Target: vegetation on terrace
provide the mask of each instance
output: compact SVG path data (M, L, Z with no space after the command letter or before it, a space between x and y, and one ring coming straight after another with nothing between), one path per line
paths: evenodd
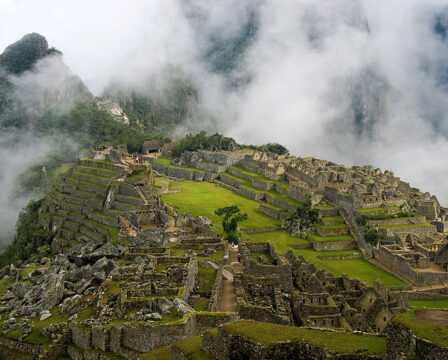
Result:
M437 324L417 318L416 311L420 311L415 309L411 309L397 316L394 320L410 328L415 335L420 338L426 339L436 344L448 347L448 327L446 326Z
M206 216L210 218L218 231L222 231L222 227L220 217L214 213L217 208L225 206L231 206L236 205L244 212L248 214L248 219L241 222L240 226L244 228L251 228L272 227L280 224L280 221L272 218L264 214L259 211L259 203L226 189L207 182L197 182L186 180L174 182L171 187L180 189L181 191L177 193L165 194L161 194L162 200L167 203L178 208L182 212L191 212L193 216Z
M331 332L331 337L328 331L303 328L298 327L263 323L253 321L242 320L222 325L220 329L229 334L243 336L264 346L267 346L275 342L300 341L304 340L310 344L326 348L331 353L336 354L357 354L362 353L369 354L384 355L386 350L386 338L372 335L359 335L348 332Z

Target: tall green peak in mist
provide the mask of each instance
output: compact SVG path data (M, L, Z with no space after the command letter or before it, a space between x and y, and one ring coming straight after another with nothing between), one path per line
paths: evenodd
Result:
M61 53L54 48L49 48L48 43L45 37L36 33L32 33L26 35L14 43L8 46L0 56L0 65L4 67L9 73L18 74L30 69L39 60L50 54L57 53Z

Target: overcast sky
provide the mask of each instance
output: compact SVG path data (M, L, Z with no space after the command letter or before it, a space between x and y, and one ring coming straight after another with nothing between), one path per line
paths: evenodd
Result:
M206 107L226 121L220 122L217 129L245 143L281 142L296 155L320 157L347 164L369 164L393 171L414 186L437 195L444 204L448 204L448 168L445 159L448 152L448 107L447 84L441 81L442 73L447 71L448 45L434 30L436 16L448 5L447 0L383 0L373 1L333 0L227 0L193 0L202 21L200 28L193 26L186 16L180 0L87 1L41 0L0 0L0 50L30 32L37 32L45 36L50 44L64 52L64 60L74 73L80 76L92 92L98 95L111 79L117 78L139 88L142 75L156 73L166 64L176 64L191 76L202 91L202 98ZM259 25L257 37L245 56L241 70L251 74L252 82L239 93L228 91L221 76L211 73L200 57L208 43L210 34L220 34L222 38L231 37L241 29L252 3L258 6ZM366 115L363 130L356 129L353 120L353 102L359 97Z

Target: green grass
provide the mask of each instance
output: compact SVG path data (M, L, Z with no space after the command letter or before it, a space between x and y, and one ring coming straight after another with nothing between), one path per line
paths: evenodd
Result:
M223 207L236 205L241 209L242 213L248 213L248 219L238 224L241 228L272 227L280 224L280 221L272 218L264 214L259 211L259 203L221 187L219 187L212 183L204 182L196 182L188 180L182 180L174 183L172 187L181 189L180 193L161 194L162 200L167 203L176 207L182 212L191 212L193 216L205 216L211 218L218 231L222 231L221 218L214 213L216 209Z
M253 259L259 263L262 264L262 262L258 260L259 255L260 256L263 256L267 258L270 262L272 265L273 259L272 255L268 252L255 252L251 251L250 254L252 258Z
M339 216L323 217L322 216L322 221L331 222L337 223L338 222L344 222L344 220L342 216L338 215Z
M316 205L315 204L314 209L319 210L324 210L333 209L333 207L326 205Z
M342 235L328 236L322 237L324 236L320 236L314 233L310 233L310 232L306 234L314 240L320 242L328 242L347 241L354 240L354 238L350 235Z
M170 184L168 183L172 182L167 178L159 177L155 179L155 184L159 186L160 186L164 185L162 183Z
M171 346L165 346L152 351L151 352L141 356L138 360L170 360L171 358Z
M321 224L317 224L316 226L323 229L337 229L348 228L348 226L344 223L340 223L342 224L325 225Z
M419 224L400 224L396 225L380 226L376 226L379 228L390 229L409 228L427 227L432 225L428 223L421 223Z
M212 260L210 261L218 260L222 259L224 255L224 250L217 250L215 253L205 257L200 257L201 260Z
M199 287L199 291L204 292L211 292L215 281L217 271L213 268L198 267L198 275Z
M202 339L201 335L184 340L182 340L172 345L182 352L186 359L191 360L211 360L211 358L201 349Z
M253 172L242 167L242 166L235 165L231 167L231 168L251 177L263 182L268 183L273 183L277 184L281 186L287 190L289 190L289 182L286 180L273 180L268 178L263 175Z
M409 301L410 305L414 308L418 308L437 309L448 309L448 299L427 300L414 300L410 299Z
M424 321L418 319L415 313L416 309L412 309L405 312L397 316L394 320L410 328L417 337L422 338L429 340L437 345L448 346L448 326L439 325L430 322Z
M173 257L184 257L186 253L186 250L181 248L177 248L173 246L173 247L170 248L170 256Z
M154 161L160 164L169 166L169 167L177 169L181 169L189 171L198 171L207 172L205 171L194 168L188 167L182 167L171 164L171 159L160 157Z
M385 286L391 287L406 286L407 284L399 279L370 263L363 258L338 260L325 260L318 257L319 256L347 256L355 253L360 254L360 250L321 251L317 252L312 249L291 249L297 255L301 255L308 261L314 264L318 268L323 268L337 276L345 274L353 278L357 278L370 284L372 284L378 279L383 282Z
M47 319L40 321L39 317L35 318L31 320L31 324L33 328L32 331L24 340L29 343L38 345L43 344L47 344L51 341L49 339L41 335L41 330L51 325L63 323L68 327L68 321L67 316L62 315L60 312L60 307L53 307L50 311L52 316Z
M91 306L90 306L86 308L79 313L78 318L79 321L84 321L90 318L94 315L95 311L95 309Z
M207 311L210 301L210 299L206 297L201 297L195 301L193 306L195 311Z
M283 254L289 249L291 245L297 245L310 244L309 240L296 237L292 236L289 232L285 231L276 231L274 232L267 232L252 234L244 234L243 236L244 240L251 242L266 242L271 241L275 246L277 250Z
M264 346L267 346L274 342L301 341L303 340L310 344L326 348L330 353L337 354L356 354L360 353L371 354L384 355L386 350L386 338L372 335L358 335L347 332L330 332L321 330L301 328L292 326L286 326L243 320L230 323L228 323L221 326L222 330L230 334L243 336Z

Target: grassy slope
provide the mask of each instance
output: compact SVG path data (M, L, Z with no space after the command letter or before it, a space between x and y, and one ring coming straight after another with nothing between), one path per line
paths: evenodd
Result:
M193 216L206 216L212 219L218 230L221 231L221 218L213 213L216 209L227 206L237 205L243 212L248 214L248 219L240 223L240 227L246 228L271 227L280 224L280 221L272 218L262 213L258 209L260 204L255 201L245 198L245 197L211 183L205 182L197 182L185 180L176 182L172 185L172 188L178 188L182 191L178 193L166 194L161 194L163 201L176 207L181 211L188 212L192 212Z
M403 324L411 329L416 336L422 338L427 339L431 341L436 344L444 346L448 346L448 326L439 325L432 323L424 321L418 320L415 314L415 309L409 310L397 316L394 320Z
M356 335L348 332L332 333L325 331L263 323L243 320L222 325L223 330L232 334L240 334L263 345L268 345L273 342L293 340L304 340L308 343L324 347L332 353L349 354L362 353L377 354L384 355L386 348L386 339L384 338L371 335Z
M410 299L409 301L411 306L414 308L418 308L437 309L448 309L448 299L432 300L414 300Z
M404 282L373 265L361 258L357 259L339 260L326 260L318 258L318 256L342 256L350 255L354 253L360 253L359 250L323 251L317 252L312 249L293 249L288 245L297 244L309 243L309 241L301 238L294 237L288 233L283 231L272 232L246 235L245 236L246 240L255 242L272 241L279 252L284 253L291 248L296 255L301 255L307 260L314 264L318 268L323 268L337 276L344 273L353 278L358 278L371 284L377 279L381 280L386 286L402 286L406 285Z

